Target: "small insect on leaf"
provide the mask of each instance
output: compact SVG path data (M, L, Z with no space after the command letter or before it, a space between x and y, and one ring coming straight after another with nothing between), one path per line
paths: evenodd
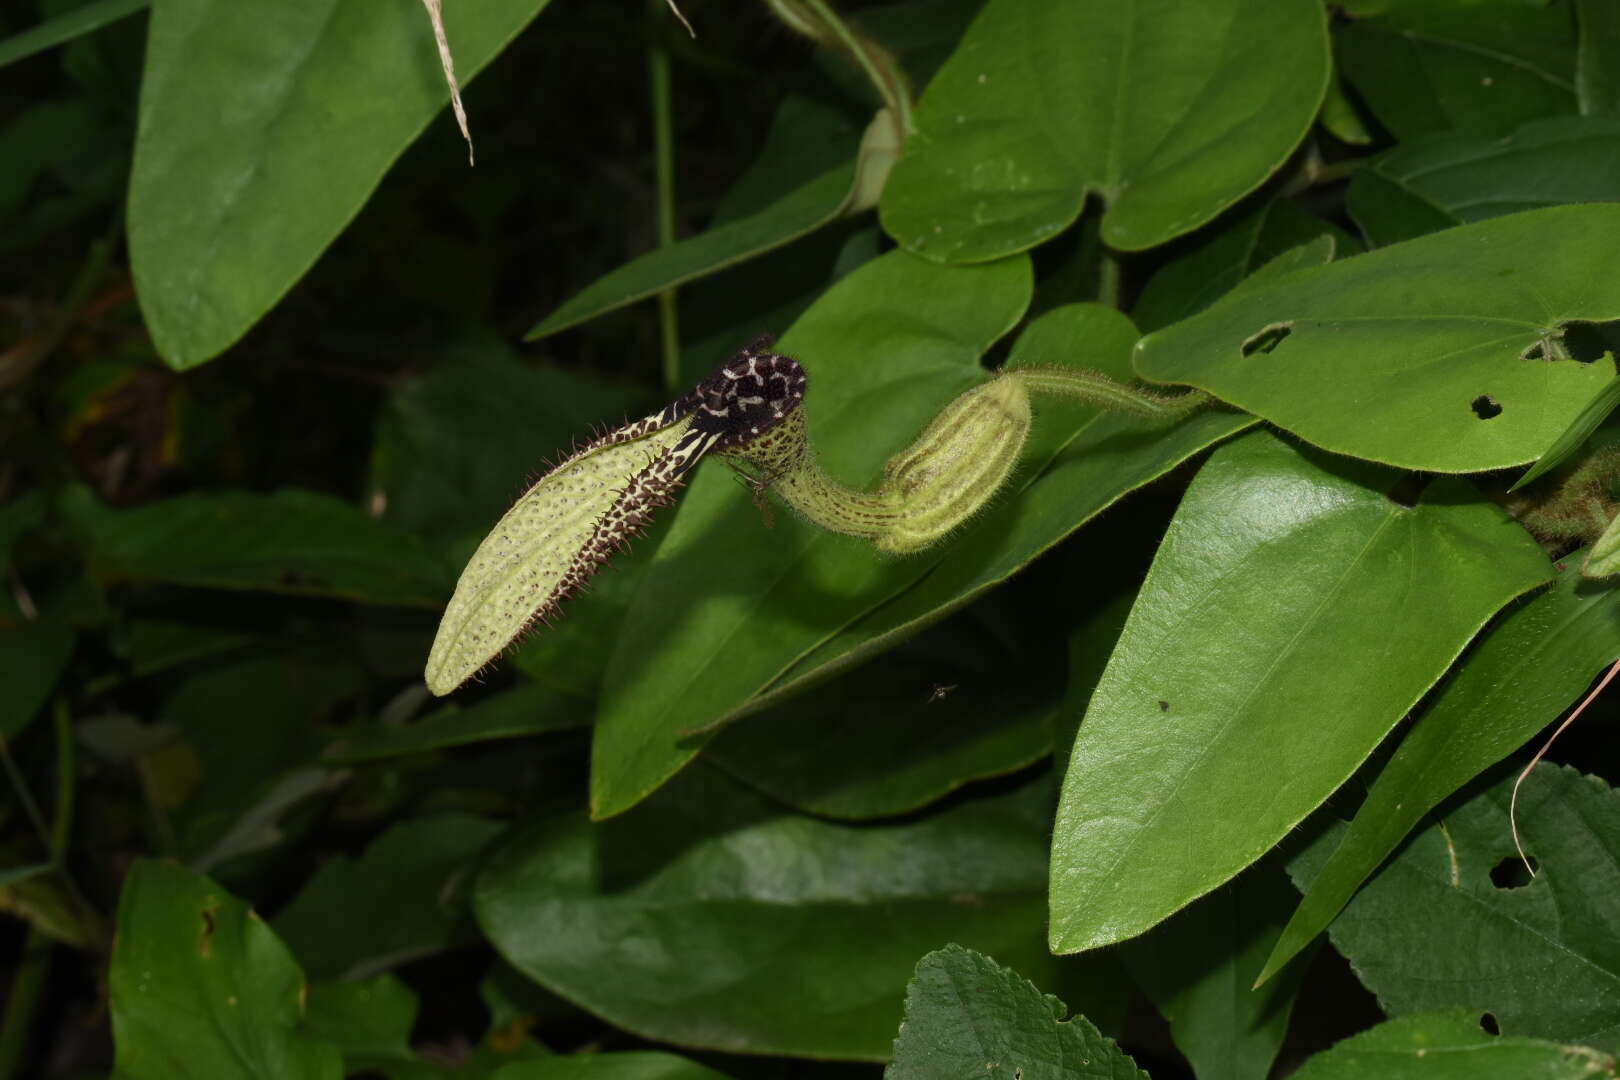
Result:
M796 361L770 353L770 339L764 337L732 358L685 395L658 412L603 435L571 455L526 492L486 537L465 568L442 618L426 667L426 684L434 695L447 695L487 665L536 620L548 616L650 521L656 509L669 503L690 469L709 450L735 448L770 430L792 413L803 399L807 378Z

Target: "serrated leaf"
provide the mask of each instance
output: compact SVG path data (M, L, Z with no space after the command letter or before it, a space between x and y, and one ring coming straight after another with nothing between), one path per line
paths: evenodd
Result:
M1136 370L1148 379L1196 386L1335 452L1415 469L1449 472L1479 471L1528 463L1552 445L1602 386L1614 377L1613 365L1559 358L1558 340L1567 323L1620 319L1620 248L1609 241L1620 232L1620 205L1551 207L1468 225L1293 274L1225 298L1196 316L1146 337L1137 345ZM1525 259L1526 251L1558 251L1557 259Z
M140 859L125 880L108 980L118 1076L137 1080L340 1080L343 1064L336 1048L310 1034L303 1021L304 980L290 953L272 931L242 903L208 880L171 863Z
M1617 1075L1615 1059L1586 1047L1563 1045L1543 1040L1490 1034L1482 1028L1478 1013L1456 1011L1422 1014L1394 1019L1347 1039L1311 1058L1293 1075L1293 1080L1454 1080L1607 1080Z
M1301 452L1268 433L1256 432L1216 450L1191 485L1167 534L1076 738L1053 838L1051 945L1057 952L1074 952L1119 941L1144 931L1259 858L1341 784L1439 677L1488 618L1509 600L1546 580L1551 569L1536 542L1458 480L1436 481L1413 508L1398 504L1386 494L1395 476ZM1333 702L1333 723L1320 722L1323 701Z
M1073 224L1088 194L1100 195L1107 206L1101 223L1104 242L1120 250L1144 250L1204 224L1255 187L1286 159L1310 127L1326 88L1330 67L1323 11L1309 0L1178 2L1156 6L1051 4L1040 0L991 0L926 90L915 113L916 127L890 177L879 208L883 226L903 247L944 262L977 262L1028 249Z
M1031 1080L1147 1080L1147 1075L1082 1015L1065 1020L1065 1004L985 955L953 943L922 957L907 991L905 1017L894 1045L893 1059L884 1072L885 1080L979 1080L986 1076L1005 1076Z
M1519 834L1539 873L1529 884L1517 885L1510 874L1521 869L1507 819L1513 775L1474 796L1418 835L1348 904L1329 930L1332 941L1387 1012L1396 1015L1456 1006L1491 1013L1504 1035L1523 1035L1585 1044L1610 1053L1620 1045L1620 951L1613 900L1620 857L1620 797L1600 779L1545 762L1523 783L1516 806ZM1309 884L1336 837L1330 833L1289 866L1297 884ZM1499 886L1493 878L1499 871L1508 874Z
M660 1041L737 1052L883 1061L888 1054L915 956L943 939L995 952L1050 983L1052 965L1040 938L1049 786L1038 781L1003 796L968 801L945 812L902 823L842 825L791 814L701 763L629 814L593 826L580 815L532 820L494 855L477 881L475 905L481 927L506 959L544 986L624 1029Z
M443 108L449 96L427 14L418 4L368 0L282 0L244 15L232 0L164 0L150 19L128 214L131 266L145 321L160 355L177 371L200 365L233 344L298 280L365 203L391 164ZM444 22L463 87L539 12L547 0L493 0L473 5L448 5Z
M1511 607L1464 658L1386 764L1331 857L1315 876L1260 976L1266 979L1326 928L1355 891L1424 816L1472 778L1519 747L1571 705L1600 670L1620 655L1620 611L1614 591L1583 580L1574 568L1579 552L1560 562L1562 569L1552 588Z

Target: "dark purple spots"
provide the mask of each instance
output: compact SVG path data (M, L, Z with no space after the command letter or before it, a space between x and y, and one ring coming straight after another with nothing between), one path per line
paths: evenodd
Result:
M676 403L677 415L693 414L692 431L714 437L713 448L719 451L738 447L774 428L791 414L803 400L807 384L806 374L796 360L770 352L771 338L764 337L745 348L698 384L696 388Z

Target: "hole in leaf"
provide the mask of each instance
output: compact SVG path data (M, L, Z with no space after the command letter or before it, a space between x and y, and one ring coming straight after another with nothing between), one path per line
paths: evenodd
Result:
M1480 1029L1493 1036L1499 1036L1501 1032L1497 1021L1492 1013L1486 1012L1481 1015L1479 1022Z
M1246 357L1257 353L1270 354L1291 334L1292 323L1275 323L1264 328L1246 340L1241 347L1241 354Z
M1539 361L1548 359L1547 352L1547 339L1543 339L1526 348L1521 354L1521 358L1526 360Z
M1570 358L1581 364L1590 364L1602 358L1604 354L1616 350L1617 328L1615 324L1600 324L1586 321L1572 320L1562 325L1561 330L1563 344Z
M1501 414L1503 410L1501 405L1492 397L1486 393L1475 398L1470 404L1472 409L1477 417L1482 420L1489 420Z
M1515 855L1503 859L1492 868L1489 875L1493 885L1499 889L1512 889L1525 887L1531 883L1533 879L1531 871L1540 868L1534 856L1529 857L1530 868L1526 867L1525 862Z

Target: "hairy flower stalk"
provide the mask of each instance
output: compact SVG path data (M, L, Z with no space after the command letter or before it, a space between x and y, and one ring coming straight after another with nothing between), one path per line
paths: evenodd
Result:
M883 551L899 555L922 550L968 522L999 490L1016 465L1032 424L1031 393L1057 394L1157 422L1170 422L1209 402L1202 393L1168 397L1128 387L1096 372L1024 367L1003 372L953 400L907 449L890 459L876 488L864 492L838 483L821 468L800 410L808 378L796 361L770 352L770 339L762 339L724 364L689 393L657 413L609 433L576 452L535 484L497 524L466 566L439 628L426 668L426 684L434 694L448 694L490 662L537 619L545 620L668 502L702 455L716 452L746 478L759 500L772 493L810 522L831 531L867 540Z

